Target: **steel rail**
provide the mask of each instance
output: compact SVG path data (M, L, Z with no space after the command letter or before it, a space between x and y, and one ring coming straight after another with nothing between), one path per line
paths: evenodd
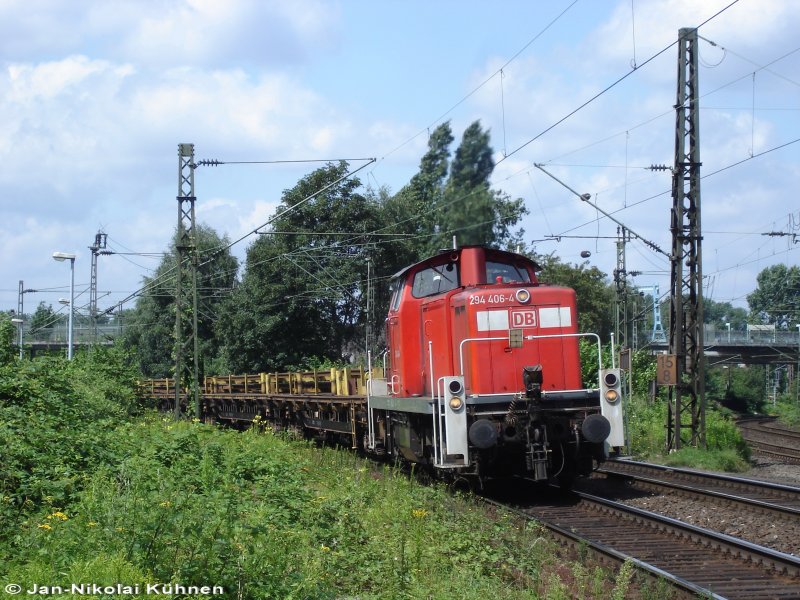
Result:
M558 536L564 536L601 554L620 560L629 560L651 575L662 577L684 593L713 598L759 598L800 597L800 559L790 555L654 513L583 493L577 493L578 503L573 505L512 507L499 503L505 508L539 521Z
M721 474L709 473L688 469L675 468L647 463L619 459L606 462L594 472L609 476L629 478L653 486L673 489L699 496L704 496L746 505L767 512L771 512L785 516L800 516L800 488L788 485ZM643 475L642 472L655 472L654 476L648 473ZM780 503L786 500L792 504Z
M701 597L716 600L726 600L725 597L715 594L709 590L686 579L675 575L652 564L615 549L607 544L595 541L580 535L573 528L565 528L532 515L524 509L518 508L481 496L474 496L478 501L497 507L526 519L539 522L556 537L567 543L587 549L606 562L610 562L620 565L627 561L633 563L636 568L653 578L665 580L675 588L693 598Z
M576 494L583 500L604 506L621 514L629 514L634 515L644 520L653 522L669 531L683 535L688 539L697 540L708 540L715 549L728 551L732 556L743 557L748 557L755 562L776 572L797 578L800 585L800 558L746 541L741 539L638 508L625 505L621 503L588 494L577 492Z

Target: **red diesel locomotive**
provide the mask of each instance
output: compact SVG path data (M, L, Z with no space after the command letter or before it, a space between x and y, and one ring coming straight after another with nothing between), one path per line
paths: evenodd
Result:
M565 483L592 470L594 460L603 461L610 448L624 445L619 372L599 368L600 339L595 335L578 333L575 291L568 288L540 285L536 278L537 264L522 255L479 247L462 247L410 266L396 274L386 325L388 348L385 378L369 380L367 394L368 450L393 454L461 476L523 475L536 480L558 480ZM582 336L593 340L598 348L598 388L586 389L581 382L579 340Z
M571 289L538 284L536 263L521 255L479 247L463 247L436 256L401 270L393 279L393 293L386 321L387 350L382 355L382 365L297 373L268 373L206 377L202 390L202 414L207 420L240 423L262 419L278 430L292 430L313 438L358 447L370 454L420 464L449 479L467 478L473 481L494 477L515 475L568 485L576 475L588 474L611 450L624 445L621 396L618 370L601 370L599 336L577 332L576 293ZM587 389L582 384L578 344L581 336L594 342L598 350L598 386ZM141 382L139 396L156 399L163 408L170 408L176 399L173 379Z

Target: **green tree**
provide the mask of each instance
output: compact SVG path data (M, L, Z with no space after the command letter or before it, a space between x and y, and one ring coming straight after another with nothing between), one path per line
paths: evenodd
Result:
M588 262L584 262L579 265L564 263L557 257L552 255L534 257L543 269L539 275L540 282L552 285L559 285L569 287L576 291L580 331L597 333L604 342L609 339L613 328L613 318L614 290L605 273L594 266L590 267Z
M748 314L746 310L742 308L736 308L729 302L718 302L708 299L703 299L704 323L714 325L720 329L724 329L726 323L730 323L732 330L744 330L746 327Z
M794 325L800 323L800 267L796 266L788 267L782 263L763 269L757 277L758 288L746 297L750 308L752 320L757 323L772 324L781 329L793 329Z
M11 321L11 316L7 313L0 313L0 366L10 364L17 355L17 348L14 346L16 333L16 328Z
M519 241L521 233L515 236L511 229L526 212L523 199L512 199L502 191L490 189L490 178L495 166L489 132L482 129L479 121L475 121L465 131L454 156L438 213L441 237L440 243L444 245L452 234L456 235L460 245L481 244L506 247Z
M730 409L741 412L757 412L763 410L765 382L765 369L763 365L738 366L734 364L707 369L705 384L706 396L708 401L716 401Z
M32 334L45 329L51 328L58 322L59 318L54 311L51 305L42 301L38 304L37 308L32 317L29 326L29 332Z
M746 330L748 321L748 313L746 309L734 307L730 302L718 302L708 299L704 299L703 303L704 319L704 323L708 325L713 325L716 330L716 334L717 340L723 339L730 325L730 331L734 332L734 338Z
M451 162L450 157L450 146L454 140L449 122L439 126L431 133L426 154L421 158L419 170L397 194L390 196L385 192L381 200L382 218L388 226L385 231L406 235L409 239L392 242L392 252L388 254L384 273L392 273L407 265L428 257L442 249L451 247L453 234L460 245L481 244L502 248L515 248L521 241L522 231L514 229L522 216L527 213L522 198L513 199L502 191L491 189L490 179L494 166L488 131L483 130L477 120L467 128Z
M374 252L375 244L369 233L379 229L378 206L373 197L358 193L359 179L351 178L336 182L348 171L348 164L341 162L318 169L302 179L291 189L285 191L277 213L284 213L272 223L272 231L258 239L248 248L245 269L241 284L226 302L218 323L218 334L224 341L223 360L234 372L279 370L289 366L302 364L311 357L338 360L363 352L364 296L367 257ZM306 199L308 200L291 210L287 210Z
M173 375L175 360L174 350L175 314L175 270L177 261L176 234L166 254L152 277L146 277L143 282L144 292L138 300L135 310L124 317L125 331L122 342L125 347L132 348L143 374L150 377L164 377ZM210 227L201 224L196 227L196 242L200 259L197 282L198 288L198 337L202 371L211 372L215 370L215 358L219 353L219 342L214 334L214 324L217 319L217 312L223 299L233 288L239 263L229 250L220 250L229 244L228 237L221 237Z

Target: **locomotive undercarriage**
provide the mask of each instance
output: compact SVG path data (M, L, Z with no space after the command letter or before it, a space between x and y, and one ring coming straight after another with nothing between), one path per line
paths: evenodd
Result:
M449 468L454 474L481 478L523 476L539 481L557 481L566 485L576 477L591 474L595 461L600 462L605 459L603 442L587 440L581 426L586 418L598 412L597 407L578 407L566 409L541 409L529 410L521 400L522 408L517 407L510 410L508 405L471 407L468 413L469 431L469 454L460 466ZM411 462L436 466L434 445L435 434L431 416L404 412L376 411L387 435L376 436L376 446Z

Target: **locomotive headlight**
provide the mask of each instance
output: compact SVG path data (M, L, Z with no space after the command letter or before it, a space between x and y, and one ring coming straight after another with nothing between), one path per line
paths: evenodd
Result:
M609 369L601 373L601 393L606 402L613 405L617 403L621 396L621 384L618 370L614 369Z
M526 289L519 289L516 293L516 298L519 303L525 304L529 302L531 297L530 292Z
M454 396L449 401L449 407L454 411L456 411L462 408L463 404L463 400L461 398Z

